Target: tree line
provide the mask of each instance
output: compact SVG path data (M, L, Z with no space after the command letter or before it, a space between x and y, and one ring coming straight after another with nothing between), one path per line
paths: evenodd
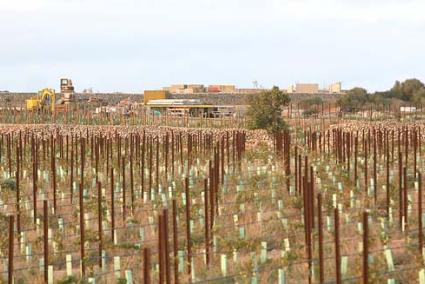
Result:
M397 107L408 104L418 106L425 103L425 85L419 79L408 79L403 82L396 81L393 87L389 90L381 92L369 93L365 88L357 87L351 89L336 101L342 112L355 112L368 107L372 106L376 109L382 108Z

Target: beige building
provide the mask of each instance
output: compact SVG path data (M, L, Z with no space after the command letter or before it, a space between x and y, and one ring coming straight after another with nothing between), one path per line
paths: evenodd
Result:
M173 84L175 85L171 85L168 89L169 92L172 93L179 93L186 88L186 85L182 84Z
M297 83L294 85L290 85L287 89L287 93L309 94L317 94L319 93L324 94L328 93L329 94L338 94L342 92L342 87L341 82L336 82L323 89L319 89L319 84L313 83Z
M287 93L295 93L296 92L296 88L295 85L291 85L287 88L286 92L287 90Z
M208 88L208 92L215 93L234 93L236 92L236 88L235 85L228 85L219 84L215 85L209 85Z
M187 89L191 89L193 92L194 93L200 93L205 91L205 89L204 85L200 84L189 84L188 86L187 84Z
M267 91L267 89L259 88L238 88L240 89L236 89L236 93L243 94L247 94L260 93L266 91Z
M292 85L288 87L287 92L290 93L297 93L314 94L319 92L319 84L313 83L297 83L294 85Z
M335 94L336 93L341 93L342 91L341 82L337 82L332 84L329 86L329 93Z
M204 85L200 84L174 84L169 87L165 87L162 89L171 92L169 93L180 94L186 94L201 93L205 91L205 89Z

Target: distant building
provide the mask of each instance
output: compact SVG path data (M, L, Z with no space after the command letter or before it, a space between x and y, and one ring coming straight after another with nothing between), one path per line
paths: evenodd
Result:
M249 94L260 93L266 91L267 91L267 89L261 88L238 88L237 90L236 88L236 93L243 94Z
M329 93L333 94L338 93L336 94L341 93L342 89L341 84L341 82L337 82L332 84L329 86Z
M193 93L198 93L205 92L205 88L204 85L200 84L189 84L188 86L187 84L187 89L191 89Z
M203 93L207 92L208 93L236 93L237 91L236 87L235 85L231 85L219 84L210 85L206 88L203 84L174 84L168 87L164 87L163 90L169 91L170 93L175 94L186 94Z
M400 112L405 113L412 113L416 112L416 107L403 106L401 107L400 108Z
M295 93L296 92L296 88L295 85L290 85L286 90L287 93Z
M287 90L288 93L297 93L312 94L319 93L319 84L313 83L297 83L297 84L289 86Z
M235 85L209 85L207 90L208 90L209 93L234 93L236 92L236 88Z
M208 85L207 92L210 93L218 93L220 92L220 88L218 86L214 85L210 85L209 87Z
M186 116L186 115L194 117L234 117L243 110L243 106L227 105L219 105L205 104L199 99L159 99L157 100L150 100L146 105L150 111L154 114L167 114L171 116Z
M174 84L169 87L166 87L162 89L171 92L169 93L178 94L187 94L200 93L205 92L205 88L204 85L200 84Z
M287 89L287 93L309 94L340 94L342 91L341 82L337 82L332 84L326 89L319 89L319 84L315 83L297 83L294 85L290 85Z
M201 105L202 103L200 99L152 99L154 100L150 100L147 104L149 106L159 106L163 105L168 106L187 105Z
M145 90L144 93L144 102L146 105L149 101L153 100L166 99L168 96L168 91L164 90Z

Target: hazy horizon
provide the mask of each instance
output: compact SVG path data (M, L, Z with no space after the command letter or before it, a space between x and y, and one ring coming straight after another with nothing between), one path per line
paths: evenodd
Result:
M414 78L425 81L424 55L425 1L414 0L402 1L367 1L327 0L323 1L233 0L198 1L156 0L139 1L135 0L22 0L12 1L0 0L0 30L3 40L0 46L0 90L19 91L34 91L46 87L59 89L59 78L64 77L71 78L77 91L89 88L99 92L141 92L145 89L154 89L176 83L227 84L250 88L254 80L264 87L278 86L284 88L296 82L317 83L322 87L336 81L342 81L344 90L358 85L372 91L390 89L395 80Z

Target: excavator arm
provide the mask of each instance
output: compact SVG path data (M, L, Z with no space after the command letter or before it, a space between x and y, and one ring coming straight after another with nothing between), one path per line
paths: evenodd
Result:
M45 108L46 107L50 108L50 111L54 112L55 108L56 98L55 91L52 89L45 88L38 92L37 96L32 97L26 101L27 110L41 110Z
M55 91L51 89L46 89L48 88L41 90L41 99L40 103L41 107L46 107L50 106L52 112L54 112L56 98L55 97Z

